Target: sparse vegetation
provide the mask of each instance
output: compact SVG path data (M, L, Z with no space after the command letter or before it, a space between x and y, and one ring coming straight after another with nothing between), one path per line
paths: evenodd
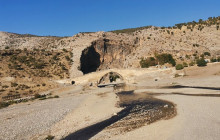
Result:
M209 61L213 62L217 62L217 59L215 58L211 58L211 60Z
M207 64L207 62L203 59L205 58L200 58L202 59L198 59L197 62L197 66L202 67L202 66L206 66Z
M141 68L148 68L149 66L146 61L146 60L142 58L140 62L139 61Z
M159 63L160 65L164 65L166 63L172 64L173 67L174 65L175 67L176 63L171 54L161 53L163 54L156 54L155 57L157 58L152 57L148 57L147 59L142 58L140 62L139 61L141 68L148 68L150 66L155 66Z
M54 98L59 98L59 96L57 95L55 95Z
M111 31L111 32L119 34L120 33L127 33L127 34L135 32L135 31L147 29L153 27L151 26L143 26L145 27L131 28L119 30L117 30Z
M195 61L194 63L193 61L189 63L189 66L194 66L195 65Z
M15 87L19 85L18 84L14 82L12 82L11 85L11 87Z
M13 82L6 84L1 85L1 92L0 97L8 95L8 93L18 93L22 96L30 96L45 90L52 88L56 86L56 84L48 84L46 81L53 78L56 79L65 78L69 77L69 72L68 70L72 64L72 59L73 53L67 49L63 50L56 50L50 51L42 48L33 50L29 50L25 48L24 50L20 49L8 49L0 50L0 68L5 68L1 70L0 76L3 76L24 79L18 82L20 83ZM33 81L37 83L33 86ZM26 82L30 83L30 87L29 84L24 83ZM55 60L52 59L55 55ZM42 81L40 81L43 80L43 84Z
M180 70L184 68L185 67L181 64L178 64L175 66L176 70Z
M47 140L52 140L56 137L55 136L49 135L44 139Z
M171 54L163 53L161 54L157 54L155 55L157 60L158 61L160 65L162 65L166 63L172 64L173 67L174 65L175 67L176 63L174 59Z
M143 59L140 61L140 64L143 69L144 68L148 68L149 66L153 66L157 65L157 62L155 58L154 57L150 57L146 59L141 58Z
M10 104L7 102L0 102L0 109L6 107L8 107Z
M188 67L188 64L185 62L183 62L183 67Z

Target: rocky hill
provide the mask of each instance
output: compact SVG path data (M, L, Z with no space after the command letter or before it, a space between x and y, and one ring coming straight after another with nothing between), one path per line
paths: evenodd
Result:
M190 61L194 54L200 55L204 52L210 52L214 58L215 56L220 54L220 28L219 30L220 17L214 17L205 21L199 20L199 22L192 22L177 24L172 27L158 27L150 26L132 29L118 30L110 32L82 33L77 34L72 37L53 37L47 36L45 37L29 35L24 35L2 32L0 34L0 45L1 49L22 49L27 48L28 50L39 49L53 50L70 49L73 53L73 62L70 72L70 76L74 77L97 70L113 68L135 68L140 67L139 63L140 59L155 55L155 53L170 53L179 61Z
M70 37L38 36L26 34L19 34L3 32L0 32L1 66L1 79L7 77L11 77L13 78L21 76L32 78L41 77L45 77L48 79L56 79L71 78L95 71L100 70L114 68L139 68L141 59L152 57L158 54L164 53L168 53L173 56L177 63L189 63L201 57L205 51L212 55L204 57L210 59L220 57L220 31L219 27L220 21L220 17L214 17L204 21L202 20L178 24L172 27L158 27L150 26L106 32L84 33L80 33ZM37 66L43 64L43 68L36 68ZM33 60L35 62L28 62ZM29 58L30 56L34 59ZM0 90L4 91L5 89Z

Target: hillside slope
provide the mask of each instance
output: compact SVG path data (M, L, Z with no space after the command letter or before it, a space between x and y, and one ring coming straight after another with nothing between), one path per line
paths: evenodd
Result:
M22 49L26 48L31 50L36 49L56 50L67 49L71 50L73 53L73 62L70 70L70 77L76 77L86 73L98 70L113 68L136 68L140 67L139 61L143 58L162 53L169 53L173 55L176 60L181 62L184 61L189 62L194 60L196 55L198 57L205 52L210 52L212 57L216 57L220 55L220 28L219 30L220 17L214 17L204 21L183 23L172 27L157 27L151 26L139 28L120 30L109 32L83 33L76 34L72 37L43 37L28 35L22 35L4 32L0 32L0 49Z

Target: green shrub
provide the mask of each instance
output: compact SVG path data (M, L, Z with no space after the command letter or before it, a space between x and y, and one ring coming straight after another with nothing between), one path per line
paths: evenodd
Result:
M201 66L199 67L203 66L206 66L207 64L207 62L203 59L205 58L200 58L202 59L198 59L197 62L197 66Z
M45 93L44 95L41 95L37 93L34 95L35 100L36 99L41 98L46 98L46 97Z
M64 47L63 50L64 52L68 52L67 51Z
M190 59L190 55L185 54L187 55L184 56L188 59Z
M65 66L61 66L62 70L67 70Z
M220 55L217 59L218 62L220 62Z
M157 64L157 60L153 57L149 57L146 59L141 58L143 59L141 59L140 64L142 68L148 68L150 66L156 66Z
M194 66L195 65L195 61L194 63L193 61L189 63L189 66Z
M0 89L0 92L4 92L5 90L4 89Z
M40 69L44 68L45 65L44 62L34 62L33 65L35 69Z
M17 57L17 60L21 63L25 63L27 60L27 56L19 56L21 57Z
M139 61L141 68L148 68L149 66L146 61L145 59L141 59L140 63Z
M164 65L166 63L172 64L173 67L174 65L175 67L176 63L171 54L163 53L162 54L156 55L157 61L158 61L160 65Z
M185 67L181 64L177 64L176 66L176 70L180 70L184 68Z
M9 46L6 46L5 49L9 49Z
M176 78L182 76L178 74L175 74L174 78L175 77Z
M203 58L204 58L204 54L201 54L200 57Z
M59 60L58 55L55 55L51 58L54 60Z
M211 58L211 62L217 62L217 59L215 58Z
M73 53L71 52L69 52L71 58L72 56L73 58Z
M38 100L43 100L47 99L45 95L44 97L42 97Z
M35 51L39 51L40 50L36 48L32 49Z
M59 96L57 95L55 95L54 98L59 98Z
M41 97L41 95L37 93L37 94L34 95L34 96L36 99Z
M71 61L70 57L69 56L65 56L65 58L67 61Z
M18 84L14 82L12 82L11 85L11 87L15 87L19 85Z
M0 102L0 109L6 107L8 107L10 104L7 102Z
M3 85L2 88L8 88L10 86L6 85Z
M188 67L188 64L185 62L183 62L183 67Z

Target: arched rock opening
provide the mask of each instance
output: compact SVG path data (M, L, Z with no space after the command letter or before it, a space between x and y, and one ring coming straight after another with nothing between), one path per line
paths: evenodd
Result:
M94 47L92 46L90 47L89 47L82 51L82 54L80 60L80 69L83 73L84 74L85 74L96 71L99 67L101 62L100 61L100 54L97 52L96 51Z
M98 83L99 84L106 84L114 82L122 82L124 79L123 78L119 73L115 72L110 72L108 73L107 73L103 76L101 78Z

